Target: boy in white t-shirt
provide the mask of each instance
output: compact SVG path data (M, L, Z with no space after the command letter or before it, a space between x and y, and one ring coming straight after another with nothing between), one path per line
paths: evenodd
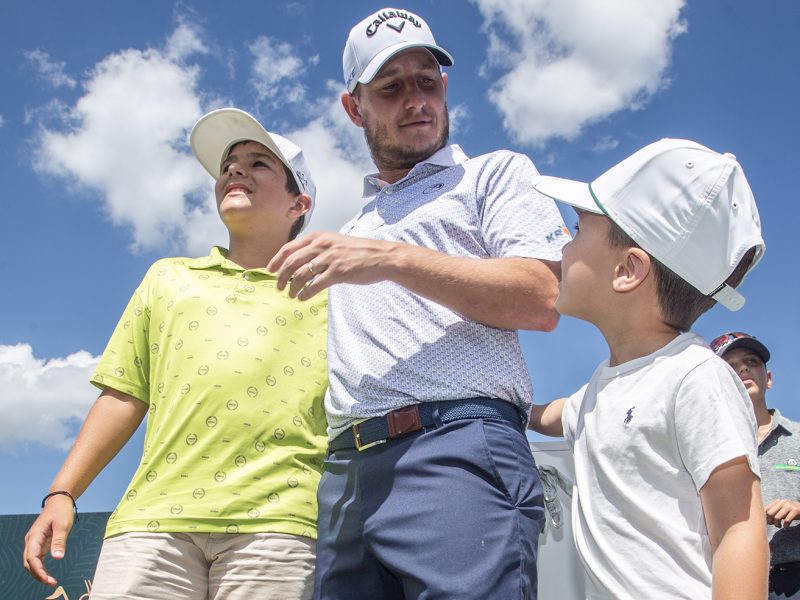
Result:
M765 252L755 200L741 168L732 154L721 155L691 141L666 139L644 147L589 184L542 176L535 185L540 192L577 208L580 229L563 251L558 311L596 324L609 345L610 358L598 367L588 384L573 395L533 409L530 428L548 435L564 435L573 448L576 484L573 496L573 527L576 545L588 573L591 598L737 598L765 598L768 562L753 416L747 393L732 370L689 327L716 302L736 311L745 299L734 289Z

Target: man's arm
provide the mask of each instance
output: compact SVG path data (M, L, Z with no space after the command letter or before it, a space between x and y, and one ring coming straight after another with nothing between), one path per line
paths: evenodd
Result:
M538 433L553 437L563 437L563 429L562 418L564 406L567 398L561 398L544 405L533 405L531 411L530 419L528 428Z
M700 491L701 498L713 554L712 563L712 595L715 600L731 600L764 599L767 594L769 552L763 516L764 512L759 481L750 469L745 457L738 457L721 465L714 470Z
M133 434L147 412L148 405L134 397L107 387L100 395L91 409L64 463L52 483L49 491L64 490L77 499L105 466L119 451ZM49 586L55 586L57 582L45 569L43 559L48 550L53 558L59 559L64 556L67 537L73 523L73 506L69 497L62 495L49 497L40 515L26 534L23 562L25 568L35 579Z
M484 259L457 257L414 245L353 237L330 233L317 233L287 243L270 262L267 269L278 274L278 290L289 284L289 295L304 300L337 283L368 284L384 281L392 281L423 297L438 303L472 320L497 328L551 331L557 324L559 316L554 306L558 291L561 263L528 258L496 258Z

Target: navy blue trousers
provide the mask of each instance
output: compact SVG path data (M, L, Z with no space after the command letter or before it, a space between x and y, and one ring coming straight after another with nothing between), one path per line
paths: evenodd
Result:
M522 427L502 420L464 419L431 428L361 451L346 449L329 455L318 492L319 508L315 596L319 600L468 599L535 599L537 583L536 558L538 537L544 522L542 486Z
M782 565L778 565L772 568L769 575L769 600L779 600L800 599L800 562L795 562Z

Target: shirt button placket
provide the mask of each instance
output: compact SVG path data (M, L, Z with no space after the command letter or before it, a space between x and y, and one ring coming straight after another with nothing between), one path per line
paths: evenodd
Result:
M238 296L241 296L250 293L252 286L250 282L254 279L254 275L251 273L246 271L241 274L241 279L237 280L235 288L235 291Z

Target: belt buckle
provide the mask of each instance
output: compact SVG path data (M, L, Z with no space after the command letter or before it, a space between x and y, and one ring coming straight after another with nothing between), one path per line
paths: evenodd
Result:
M351 427L353 432L355 447L359 452L370 448L380 444L386 443L386 439L380 439L370 443L364 444L361 440L360 427L359 429L360 424L370 419L369 418L365 418L355 422Z

